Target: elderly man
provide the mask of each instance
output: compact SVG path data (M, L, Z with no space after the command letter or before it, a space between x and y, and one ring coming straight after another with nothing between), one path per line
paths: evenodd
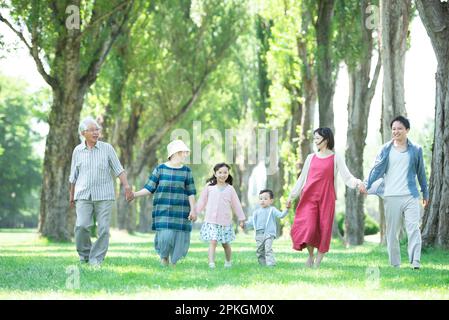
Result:
M109 243L109 231L112 208L115 198L113 179L111 171L119 178L125 189L126 199L130 197L132 191L128 183L126 174L112 146L99 140L101 128L92 117L87 117L78 125L82 143L75 147L72 156L70 179L70 207L76 206L75 242L81 263L88 263L93 266L99 267L106 255ZM98 225L98 237L96 242L92 244L90 237L90 229L93 224L93 215L95 215Z

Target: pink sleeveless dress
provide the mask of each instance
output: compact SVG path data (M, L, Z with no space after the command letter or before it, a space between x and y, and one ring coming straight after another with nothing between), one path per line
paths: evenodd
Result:
M332 229L334 217L336 196L334 185L334 166L335 156L333 155L324 158L320 158L314 155L311 162L305 185L300 196L300 200L296 209L295 217L291 231L291 236L293 244L293 248L300 251L308 245L316 248L323 253L328 252L332 234Z

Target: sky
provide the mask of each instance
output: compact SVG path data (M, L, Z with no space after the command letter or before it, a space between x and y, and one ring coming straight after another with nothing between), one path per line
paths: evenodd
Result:
M419 131L428 120L434 119L435 89L435 80L434 76L437 64L429 38L418 15L411 23L411 46L406 55L405 78L405 93L407 113L412 125L412 129ZM4 35L6 44L18 43L18 49L11 53L3 53L6 57L0 60L0 72L8 76L17 77L27 81L29 85L29 91L33 92L47 85L37 71L34 61L29 54L24 45L19 42L16 37L4 24L0 24L0 32ZM348 81L346 68L342 64L337 83L334 100L335 127L336 131L335 137L337 150L344 150L346 143L347 115ZM382 73L381 73L371 107L369 121L367 145L380 144L380 135L379 131L380 125L381 103ZM44 135L48 130L46 125L41 124L38 129ZM377 60L373 59L373 71ZM40 145L39 149L43 151L44 145Z

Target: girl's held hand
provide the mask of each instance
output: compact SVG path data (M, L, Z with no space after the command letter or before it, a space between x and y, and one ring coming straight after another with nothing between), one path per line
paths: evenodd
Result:
M290 209L291 207L291 200L288 200L286 206L287 209Z
M240 221L240 223L239 224L242 229L244 229L244 221Z
M197 220L197 216L194 210L193 210L191 211L190 212L190 213L188 217L189 220L193 222Z

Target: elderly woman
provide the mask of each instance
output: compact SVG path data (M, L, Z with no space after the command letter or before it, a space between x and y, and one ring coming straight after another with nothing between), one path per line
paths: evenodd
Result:
M133 195L128 183L126 174L112 146L105 142L99 141L101 128L92 117L87 117L80 122L79 131L82 143L75 147L72 155L71 170L69 179L70 183L70 201L71 207L76 206L75 240L80 262L87 263L98 268L106 256L109 243L109 232L112 207L115 197L113 179L111 171L119 178L125 189L127 198ZM96 242L91 244L90 231L93 221L94 214L98 223L98 237Z
M195 197L196 191L192 174L191 169L184 164L190 151L183 141L179 140L174 140L167 145L167 161L157 166L153 171L143 189L133 193L134 197L144 196L154 194L153 198L152 229L156 231L155 242L155 248L160 257L162 266L166 266L170 263L173 267L178 260L187 255L190 243L190 235L192 228L192 221L196 221L195 204Z

